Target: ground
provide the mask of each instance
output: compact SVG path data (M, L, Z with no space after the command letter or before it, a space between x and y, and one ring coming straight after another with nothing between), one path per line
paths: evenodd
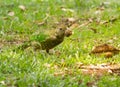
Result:
M111 74L107 72L104 73L100 70L101 74L96 74L92 71L92 73L88 73L89 71L85 73L81 68L81 66L88 67L86 66L95 65L118 65L119 69L120 53L110 58L106 58L103 56L99 56L89 55L93 47L97 45L105 43L113 46L119 49L120 47L120 28L119 30L120 24L119 18L120 12L120 1L116 0L104 1L106 0L22 0L18 1L14 0L1 0L0 3L0 87L9 87L13 86L18 87L29 87L27 86L34 87L94 87L119 87L120 79L119 74L113 73ZM54 48L53 54L48 54L43 51L38 51L28 50L22 51L24 50L13 51L16 47L28 40L35 37L35 35L39 35L54 30L55 25L54 24L60 21L63 18L71 18L78 19L77 26L72 29L74 33L73 35L65 39L63 43L58 46ZM107 69L110 70L112 69Z

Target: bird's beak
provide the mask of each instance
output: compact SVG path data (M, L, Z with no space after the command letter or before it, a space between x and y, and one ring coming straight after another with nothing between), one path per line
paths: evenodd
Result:
M68 37L72 35L73 33L74 32L70 29L67 29L65 32L65 36Z

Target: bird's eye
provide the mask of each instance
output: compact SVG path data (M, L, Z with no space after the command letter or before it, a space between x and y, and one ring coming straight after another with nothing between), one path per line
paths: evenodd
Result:
M62 30L62 28L59 28L59 30Z

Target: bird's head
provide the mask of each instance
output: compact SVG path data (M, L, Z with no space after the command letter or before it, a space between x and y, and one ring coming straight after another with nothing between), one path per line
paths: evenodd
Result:
M66 28L62 26L58 28L57 27L56 33L57 37L63 37L65 34Z
M73 34L72 30L66 27L62 26L63 27L59 27L56 32L56 35L59 37L64 37L64 36L68 37L72 35Z

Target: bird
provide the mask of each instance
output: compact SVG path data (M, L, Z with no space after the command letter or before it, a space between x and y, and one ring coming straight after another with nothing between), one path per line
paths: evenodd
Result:
M63 42L65 37L68 37L72 35L72 30L68 29L66 26L62 25L63 26L59 26L55 31L55 34L50 36L51 37L46 38L45 40L41 42L37 41L28 41L23 44L16 49L22 49L23 50L29 47L31 47L35 50L46 50L47 53L49 53L49 50L52 49L57 46Z

